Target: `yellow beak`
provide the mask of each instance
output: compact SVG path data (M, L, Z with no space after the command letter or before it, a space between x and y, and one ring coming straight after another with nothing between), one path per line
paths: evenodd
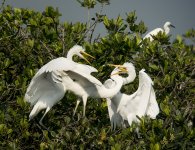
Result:
M83 51L80 51L81 55L82 55L84 60L88 63L91 64L87 59L87 58L84 57L86 56L90 57L94 59L96 58L87 53Z
M121 65L107 64L110 66L116 67L121 71L119 71L116 73L111 75L111 76L119 74L129 73L128 72L127 68Z

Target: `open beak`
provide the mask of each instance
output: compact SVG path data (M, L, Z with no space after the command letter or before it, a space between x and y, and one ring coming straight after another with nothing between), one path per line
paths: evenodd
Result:
M108 66L117 67L122 67L124 66L120 65L108 64Z
M87 53L83 51L82 51L80 52L83 57L83 58L87 63L91 64L87 59L85 56L86 56L90 57L94 59L96 58Z
M129 72L125 69L126 70L121 70L111 75L111 76L115 75L128 73Z
M116 67L121 71L119 71L116 73L111 75L111 76L119 74L123 74L128 73L128 72L127 68L121 65L107 64L110 66Z

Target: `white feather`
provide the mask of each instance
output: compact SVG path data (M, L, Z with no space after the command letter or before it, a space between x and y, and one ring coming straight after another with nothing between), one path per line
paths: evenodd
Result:
M155 36L160 32L164 33L163 32L167 35L168 33L169 35L170 29L170 27L175 27L170 23L172 22L166 22L163 27L164 28L157 28L151 31L145 35L143 39L149 38L150 41L153 41L154 40L152 36Z
M139 120L136 116L142 117L146 115L154 119L159 112L159 108L156 99L155 93L153 87L153 82L150 77L146 74L144 69L142 69L139 73L139 86L136 92L130 95L129 95L119 92L113 97L111 99L107 98L108 110L112 129L115 129L117 125L117 127L125 126L125 124L124 120L127 120L129 125L131 125L133 121L135 122L139 122ZM113 81L109 79L105 82L105 86L111 88L114 83ZM127 69L129 73L133 72L132 68L128 68L132 70Z
M34 106L29 116L29 119L31 119L39 113L42 109L46 109L46 110L40 121L40 123L43 127L42 121L47 112L59 101L63 98L68 86L62 81L66 79L69 80L66 82L72 82L72 78L68 77L68 72L73 72L79 75L78 76L78 77L87 78L88 81L93 83L96 84L101 84L101 82L100 82L93 77L91 77L90 73L95 72L98 70L93 67L86 65L79 64L72 61L72 58L75 54L84 59L84 55L83 57L80 52L85 50L80 46L77 45L72 48L69 51L67 55L68 56L67 58L61 57L52 60L40 68L39 70L32 79L26 91L24 99L32 105L30 106Z

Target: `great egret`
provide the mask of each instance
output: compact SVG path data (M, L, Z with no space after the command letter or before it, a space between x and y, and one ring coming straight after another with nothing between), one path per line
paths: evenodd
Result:
M114 86L111 88L106 88L99 80L92 76L88 74L82 74L82 77L80 73L79 73L71 71L64 71L64 75L61 71L60 73L62 76L62 83L66 85L67 90L71 91L82 98L83 102L83 116L85 116L85 114L87 99L88 97L97 98L106 98L111 97L117 94L120 90L123 84L123 78L117 74L127 73L126 68L125 70L123 66L118 66L112 71L111 75L111 79L115 82L115 86ZM76 111L79 104L78 102L77 105L74 111L74 115Z
M107 102L109 115L112 129L114 129L117 127L125 127L125 119L128 123L130 127L133 121L138 122L139 122L139 120L136 116L142 117L143 116L147 115L152 118L155 119L156 116L159 112L159 107L156 101L156 98L155 93L153 87L153 83L151 79L144 71L144 69L142 69L139 73L139 86L136 92L130 95L129 95L119 92L113 97L111 98L107 98ZM116 85L115 84L111 79L109 79L105 81L104 85L109 88L111 88ZM131 68L127 68L130 76L131 72L135 72L134 68L132 66ZM129 79L129 82L133 82L131 81ZM127 80L126 83L128 83L128 82ZM125 65L130 65L128 64L127 64Z
M29 120L33 119L42 109L46 109L46 110L44 114L40 120L39 123L44 127L42 121L45 116L50 109L59 101L63 98L65 93L67 89L65 85L60 81L62 81L61 77L58 72L59 70L70 71L70 70L74 71L76 70L80 72L86 72L84 73L89 74L92 72L97 72L97 70L93 67L86 65L79 64L72 61L72 59L73 55L77 55L88 62L88 60L82 55L92 56L86 53L84 49L80 46L77 45L72 47L69 51L67 55L67 58L62 57L55 59L52 60L40 68L39 70L32 79L26 91L24 99L32 105L30 106L34 106L29 116Z
M164 32L166 35L169 34L170 30L171 27L175 28L176 27L169 22L166 22L164 25L163 29L161 28L157 28L146 34L144 38L143 39L149 38L150 41L153 41L154 40L152 36L153 36L157 35L161 30L162 34Z

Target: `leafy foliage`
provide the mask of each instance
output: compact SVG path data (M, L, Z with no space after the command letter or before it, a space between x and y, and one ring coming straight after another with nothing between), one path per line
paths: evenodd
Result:
M108 33L105 37L99 37L93 42L87 41L86 36L90 30L95 28L87 28L87 24L79 23L73 24L68 22L60 23L59 18L61 14L55 9L51 7L47 7L43 13L37 12L27 9L13 8L9 6L4 8L0 14L0 88L0 148L3 149L108 149L116 150L123 149L150 149L154 150L165 149L194 149L195 137L194 119L195 111L195 52L194 45L187 45L184 38L179 36L171 43L169 37L163 34L158 34L152 43L147 40L141 41L141 35L145 33L147 29L142 21L137 24L136 12L128 12L126 20L119 16L115 19L110 19L106 16L96 16L96 23L103 23ZM105 65L109 63L120 64L129 61L133 62L136 67L137 72L144 67L154 82L154 87L160 108L160 113L155 120L148 119L147 117L141 118L140 131L141 138L138 138L135 132L136 126L135 124L128 128L111 131L107 108L105 99L100 101L94 99L89 99L86 112L87 118L81 118L82 112L82 106L79 107L77 116L72 117L72 113L76 102L76 97L73 93L67 92L63 100L58 103L48 114L44 120L45 124L49 127L49 131L42 129L35 119L29 122L28 117L31 108L23 99L27 87L35 72L44 64L54 58L65 55L68 49L76 44L84 45L88 53L98 58L91 64L98 69L99 73L93 75L103 82L108 78L112 69ZM123 87L122 92L130 94L134 92L138 86L138 79L133 83ZM190 39L194 38L194 30L192 29L186 33L185 38ZM86 2L96 2L96 1L85 1L85 8L93 8L95 4L91 5ZM109 1L98 1L98 2L109 4ZM40 118L39 114L36 118Z

